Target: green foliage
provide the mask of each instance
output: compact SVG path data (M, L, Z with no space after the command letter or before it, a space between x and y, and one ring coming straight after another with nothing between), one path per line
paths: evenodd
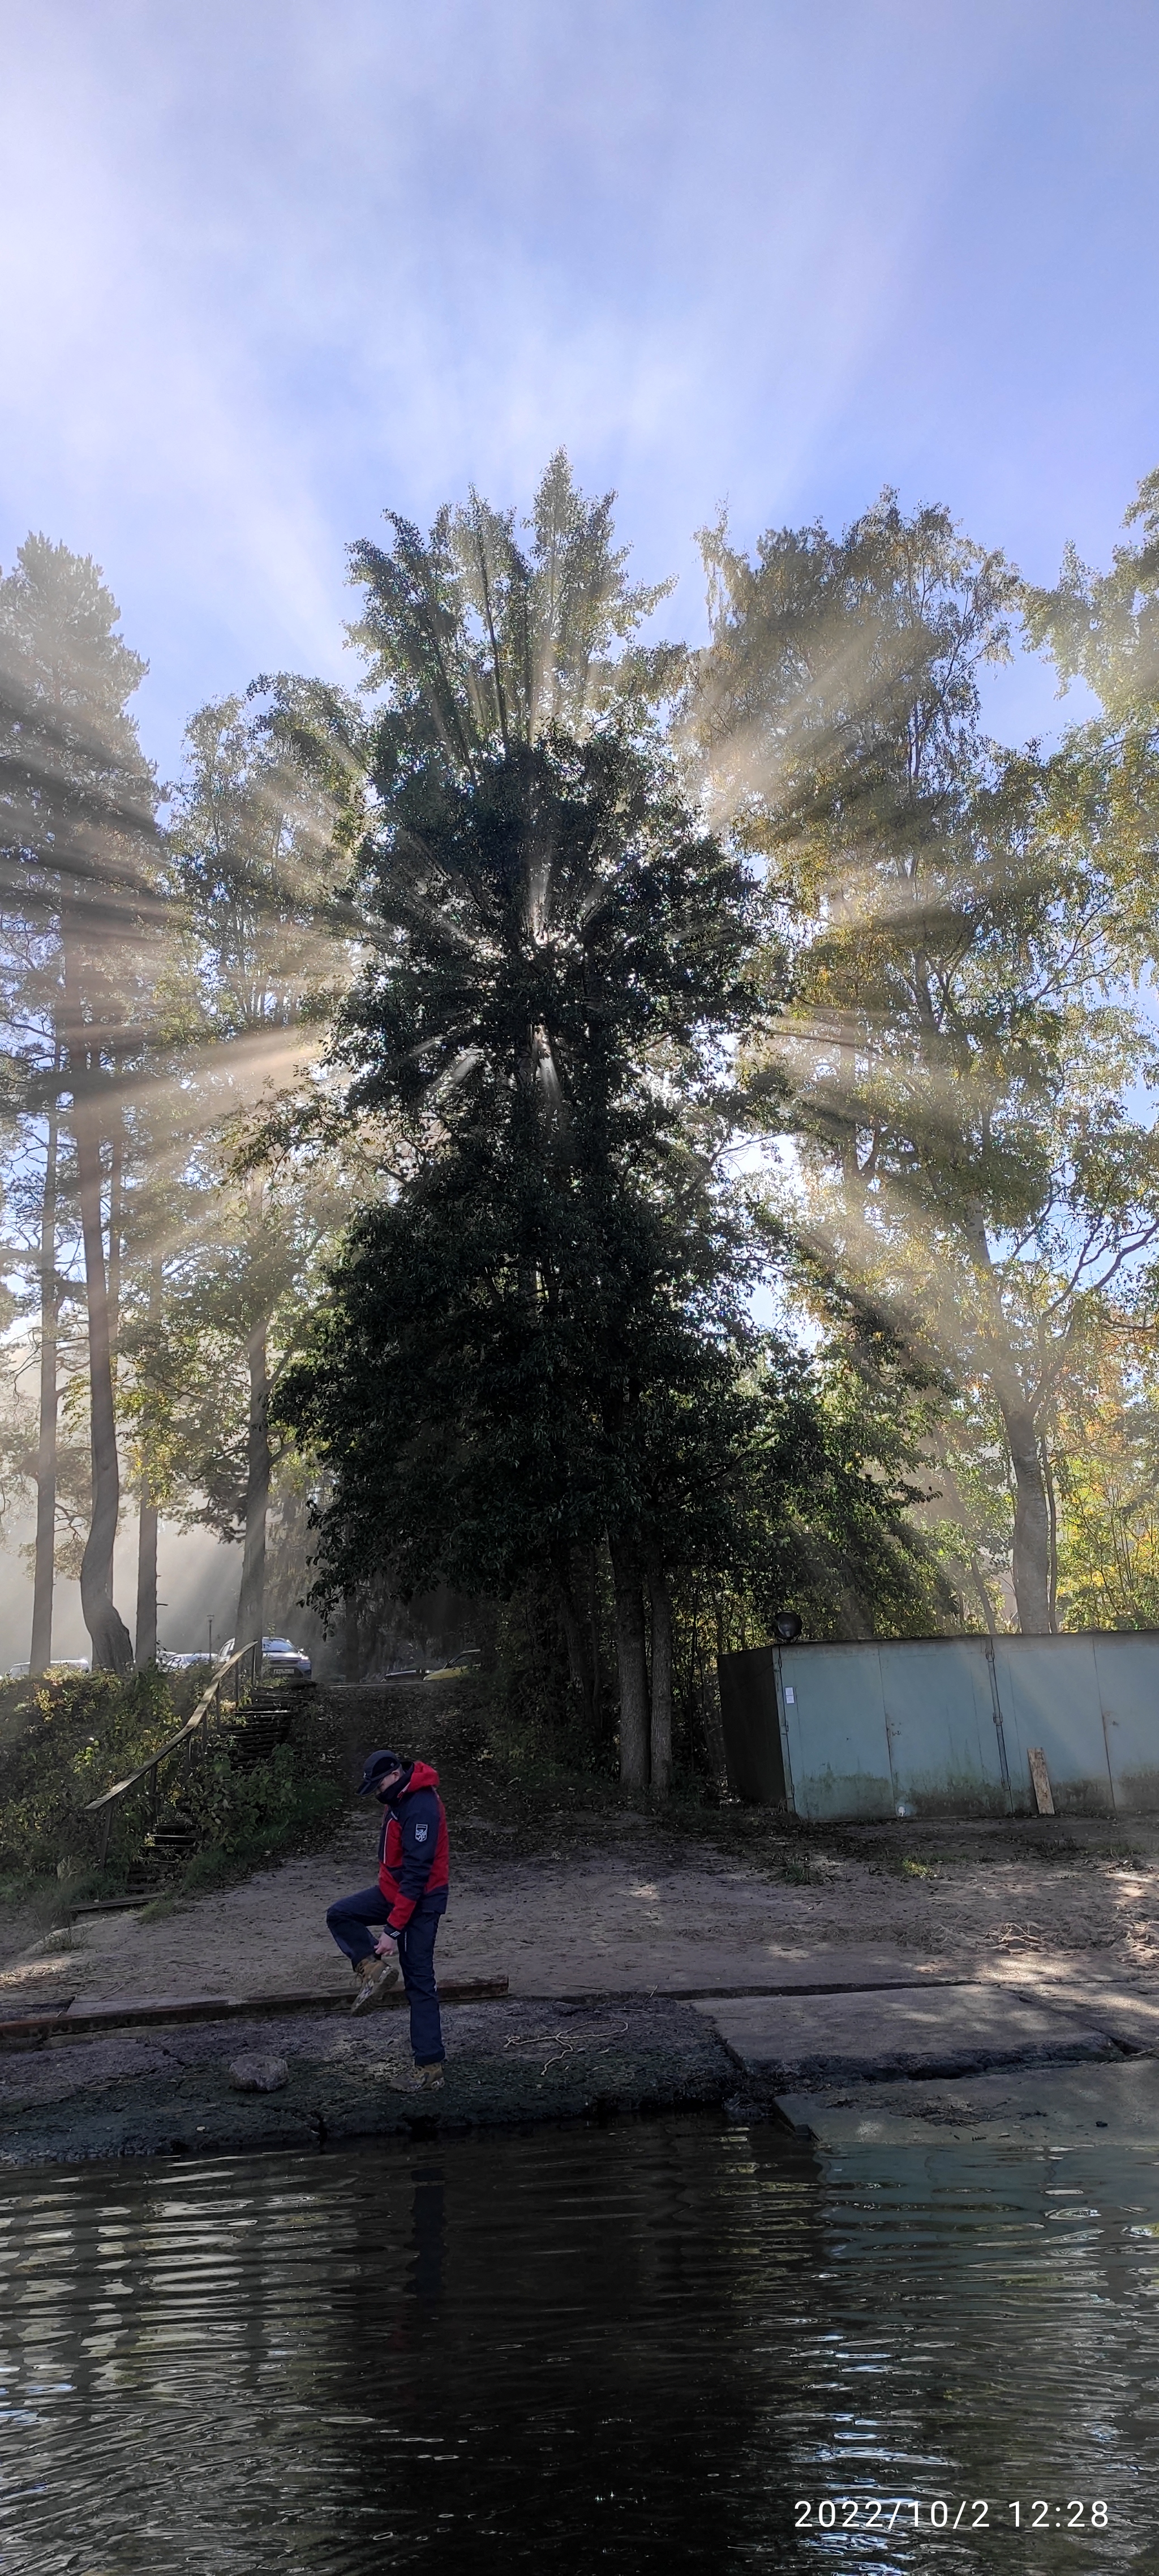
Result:
M162 1251L131 1301L121 1331L120 1415L132 1428L138 1468L171 1517L203 1522L228 1538L262 1522L270 1460L262 1433L269 1384L299 1332L303 1306L318 1294L311 1266L347 1211L340 1162L262 1161L253 1136L271 1106L270 1080L288 1073L294 1049L289 1032L334 1001L350 967L337 933L333 801L242 700L228 699L202 707L186 729L187 771L175 800L170 849L181 906L184 1017L173 1033L185 1127L168 1184Z
M227 1751L211 1752L182 1787L181 1803L196 1825L206 1848L187 1866L184 1883L191 1887L206 1883L206 1870L216 1867L207 1854L218 1853L233 1867L302 1846L332 1826L344 1802L341 1786L333 1779L319 1778L304 1767L303 1754L294 1743L277 1746L268 1759L245 1771L232 1768Z
M1110 572L1100 575L1082 562L1073 543L1067 546L1059 582L1053 590L1025 585L1020 594L1028 642L1049 651L1064 687L1076 676L1086 681L1114 723L1133 729L1148 712L1153 722L1159 702L1159 468L1143 479L1124 525L1142 530L1142 542L1115 546Z
M94 1859L93 1823L82 1812L87 1803L151 1756L180 1723L165 1676L152 1667L125 1679L97 1672L21 1689L20 1730L9 1739L0 1760L0 1867L32 1876L56 1869L62 1861L83 1868Z
M92 1820L82 1813L88 1801L133 1772L177 1732L192 1707L177 1704L167 1677L151 1666L123 1681L103 1673L23 1689L0 1763L0 1869L22 1882L63 1870L71 1876L93 1872L97 1846ZM321 1718L310 1717L272 1756L249 1771L231 1768L227 1748L218 1745L187 1769L183 1761L161 1773L161 1817L179 1813L195 1823L205 1846L187 1867L182 1884L209 1884L273 1852L298 1849L326 1835L344 1801L338 1745ZM128 1865L143 1862L147 1815L139 1792L122 1801L114 1813L105 1884L121 1884Z
M705 542L716 593L713 639L689 691L687 719L737 837L764 860L786 1006L748 1056L755 1114L796 1142L766 1214L771 1239L786 1242L824 1320L852 1294L882 1317L920 1365L986 1391L1013 1485L1013 1576L1022 1626L1050 1627L1050 1513L1041 1436L1079 1308L1152 1241L1159 1226L1159 1145L1144 1088L1155 1047L1148 1017L1132 1006L1108 819L1108 779L1072 744L1055 759L998 753L981 733L980 666L1006 654L1008 617L1021 596L1010 567L962 538L943 509L904 516L890 494L838 539L821 529L769 532L750 564L717 531Z
M506 1780L530 1794L566 1777L612 1777L615 1769L614 1726L610 1713L599 1709L595 1728L580 1703L569 1669L555 1586L542 1570L532 1570L518 1584L498 1612L487 1678L487 1741L493 1758ZM612 1654L607 1600L602 1600L600 1628L604 1656Z
M789 1605L801 1615L807 1637L931 1634L956 1623L954 1599L932 1547L912 1516L926 1489L921 1473L922 1443L931 1412L931 1390L886 1348L851 1355L848 1346L832 1340L812 1360L784 1345L771 1351L761 1373L751 1468L751 1502L743 1569L744 1587L758 1626L767 1637L775 1611Z
M609 656L652 600L626 590L605 504L582 504L557 459L537 498L530 555L520 553L511 523L479 504L439 519L428 543L398 521L392 550L354 550L369 602L358 634L385 699L364 745L373 800L356 871L373 960L338 1020L349 1111L390 1119L408 1142L393 1189L354 1221L308 1358L290 1370L275 1410L326 1469L332 1488L319 1510L322 1604L370 1580L384 1556L404 1591L441 1576L461 1588L505 1595L531 1567L608 1533L681 1551L690 1541L694 1494L722 1490L721 1436L741 1340L735 1230L715 1159L726 1138L725 1041L751 1017L752 889L743 867L697 825L657 736L647 698L661 683L655 657Z

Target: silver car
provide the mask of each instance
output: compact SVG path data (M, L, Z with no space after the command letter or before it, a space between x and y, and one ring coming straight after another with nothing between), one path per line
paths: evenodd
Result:
M311 1657L285 1637L263 1637L262 1644L263 1672L268 1671L277 1679L291 1679L307 1683L313 1678Z

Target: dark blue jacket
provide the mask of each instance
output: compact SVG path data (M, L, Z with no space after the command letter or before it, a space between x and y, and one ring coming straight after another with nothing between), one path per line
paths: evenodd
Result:
M416 1762L385 1805L379 1845L379 1888L392 1901L387 1927L394 1935L405 1929L416 1909L427 1915L440 1914L446 1909L449 1862L446 1816L438 1792L438 1774L428 1764Z

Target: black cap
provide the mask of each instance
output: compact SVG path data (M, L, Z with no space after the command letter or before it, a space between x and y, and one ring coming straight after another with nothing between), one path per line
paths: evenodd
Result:
M360 1797L371 1793L383 1778L396 1771L404 1771L409 1767L403 1757L390 1749L373 1751L366 1760L362 1779L358 1793Z

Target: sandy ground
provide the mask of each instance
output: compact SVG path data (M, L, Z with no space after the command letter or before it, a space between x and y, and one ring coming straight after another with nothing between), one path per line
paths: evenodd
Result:
M575 1820L568 1820L569 1849L524 1856L487 1829L465 1832L453 1857L451 1904L438 1941L441 1976L507 1976L512 1995L640 1994L826 1980L872 1983L875 1977L978 1976L1046 1987L1108 1982L1159 1996L1159 1856L1124 1857L1096 1846L1047 1858L1025 1848L978 1859L958 1845L952 1858L907 1860L899 1850L877 1859L765 1840L759 1859L676 1838L651 1819L614 1812L591 1825L598 1842L575 1841ZM80 1918L71 1931L28 1942L0 1971L0 2015L36 2009L57 2000L348 1992L350 1973L325 1932L326 1904L374 1878L375 1818L355 1809L328 1850L255 1875L244 1884L177 1905L165 1919L144 1923L133 1913Z

